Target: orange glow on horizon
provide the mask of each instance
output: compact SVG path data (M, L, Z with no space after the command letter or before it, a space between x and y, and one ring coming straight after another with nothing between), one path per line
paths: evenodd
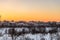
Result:
M48 12L25 12L23 13L24 12L20 13L16 12L18 13L14 12L8 12L7 14L7 12L4 14L2 14L1 20L7 20L12 21L10 20L21 21L19 20L28 21L33 21L31 20L36 21L60 21L60 19L58 18L60 18L59 14L50 14L50 12L46 13ZM9 14L8 15L8 13L9 13ZM54 15L54 16L53 17L53 15ZM58 16L57 17L57 15L58 15Z
M4 0L1 2L0 3L0 9L1 21L4 20L9 20L9 21L13 20L17 21L21 20L26 21L32 21L30 20L37 21L60 21L60 4L59 0L57 1L58 0L53 1L55 0L50 0L36 1L31 1L33 0L29 1L30 0L26 1L23 1L25 0L21 1L13 0L14 1L10 0L7 1L7 0L6 1Z

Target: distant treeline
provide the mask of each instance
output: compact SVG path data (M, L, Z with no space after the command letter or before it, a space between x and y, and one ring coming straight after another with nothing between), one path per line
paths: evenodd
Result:
M12 20L13 21L0 21L0 28L3 27L14 27L12 28L17 27L29 27L27 28L32 27L60 27L60 22L54 22L56 21L51 22L47 22L37 21L28 21L30 22L22 21L18 21L16 22Z

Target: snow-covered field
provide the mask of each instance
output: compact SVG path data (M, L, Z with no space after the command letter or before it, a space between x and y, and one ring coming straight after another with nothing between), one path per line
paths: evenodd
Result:
M42 33L36 34L31 34L31 33L18 36L16 39L17 40L60 40L60 33L59 32L55 34L49 34L51 33L45 34L40 34ZM12 40L12 37L9 35L7 30L9 30L9 28L0 28L0 40ZM19 31L19 28L15 29L18 31ZM21 28L20 31L22 30ZM27 30L28 30L28 29L27 28Z

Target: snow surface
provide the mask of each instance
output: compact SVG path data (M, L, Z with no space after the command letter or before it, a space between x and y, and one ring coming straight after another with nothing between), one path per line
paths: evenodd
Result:
M49 34L51 33L45 34L39 34L41 33L37 34L33 34L29 33L30 34L21 35L15 39L18 40L42 40L44 38L46 40L52 40L50 39L55 40L59 40L56 38L60 38L60 32L56 33L58 34ZM0 36L0 40L12 40L12 38L8 33L7 35L8 31L6 31L10 29L8 28L2 28L0 29L0 33L3 33L1 34L0 35L3 35L1 36ZM18 28L18 30L16 29L18 31L22 31L23 27L22 29ZM59 36L56 35L59 34ZM27 30L28 30L28 29L27 28ZM48 30L48 29L47 28L47 30Z

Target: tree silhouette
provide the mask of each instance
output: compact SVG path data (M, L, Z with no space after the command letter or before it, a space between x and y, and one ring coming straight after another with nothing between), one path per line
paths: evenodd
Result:
M15 32L14 28L10 29L9 28L8 33L11 35L12 39L13 40L14 40Z
M8 32L11 36L12 38L12 40L16 40L17 37L23 34L25 34L25 33L24 29L22 32L18 32L13 28L11 29L9 29Z

